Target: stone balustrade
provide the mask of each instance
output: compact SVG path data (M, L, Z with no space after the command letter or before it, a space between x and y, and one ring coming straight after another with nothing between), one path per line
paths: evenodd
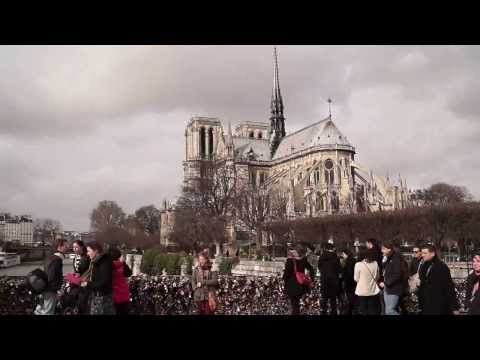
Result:
M262 261L244 260L240 260L239 264L236 265L232 270L232 276L262 277L271 277L278 276L282 274L284 269L285 263L284 261Z

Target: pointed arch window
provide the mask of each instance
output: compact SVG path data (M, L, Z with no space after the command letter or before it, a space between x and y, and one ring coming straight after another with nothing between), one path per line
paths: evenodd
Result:
M254 138L254 133L252 130L249 134L249 138Z
M259 181L260 185L263 185L265 181L265 173L263 172L260 173Z
M205 156L206 150L206 131L204 127L201 127L200 130L199 134L200 140L200 156L203 157Z
M324 170L325 183L328 185L333 185L334 183L334 165L332 160L331 159L327 159L325 162L325 172Z
M320 181L320 172L317 168L314 172L314 184L317 185Z
M262 139L263 137L262 132L259 132L258 135L258 139Z
M338 195L335 191L333 192L332 193L331 206L333 211L338 211L339 209L339 200Z
M209 155L212 155L213 153L213 146L214 142L213 135L213 129L211 128L209 128L208 132L208 136L209 148L208 146L209 151Z

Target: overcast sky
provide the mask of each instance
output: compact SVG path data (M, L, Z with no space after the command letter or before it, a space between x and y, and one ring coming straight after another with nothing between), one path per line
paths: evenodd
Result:
M89 212L102 200L115 200L129 214L142 205L154 204L159 208L163 199L171 199L178 195L182 177L182 161L184 157L184 129L190 115L215 116L234 125L242 121L264 121L268 119L272 80L273 46L0 46L0 211L59 219L65 230L89 230ZM280 83L285 105L287 134L328 115L327 97L333 98L333 120L356 148L358 161L380 175L403 176L411 188L424 187L439 181L466 186L478 200L480 196L479 168L480 142L480 46L279 46Z

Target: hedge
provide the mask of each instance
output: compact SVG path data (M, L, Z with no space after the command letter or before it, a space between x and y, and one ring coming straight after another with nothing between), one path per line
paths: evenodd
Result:
M327 242L330 237L334 238L335 243L347 243L352 244L356 240L364 241L369 238L375 238L380 241L389 240L402 240L411 243L432 242L439 247L447 240L458 242L460 248L464 248L465 244L480 244L480 203L475 202L447 206L427 207L420 207L394 211L380 211L372 213L367 213L348 215L334 215L319 217L300 218L292 221L282 221L272 222L264 225L264 230L272 234L276 242L297 241L315 243Z

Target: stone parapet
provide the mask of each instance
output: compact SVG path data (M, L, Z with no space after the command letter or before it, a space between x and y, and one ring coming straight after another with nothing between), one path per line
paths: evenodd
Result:
M236 265L232 270L232 276L242 276L265 277L271 277L278 276L282 274L284 269L285 263L284 261L262 261L244 260L240 260L239 264Z

